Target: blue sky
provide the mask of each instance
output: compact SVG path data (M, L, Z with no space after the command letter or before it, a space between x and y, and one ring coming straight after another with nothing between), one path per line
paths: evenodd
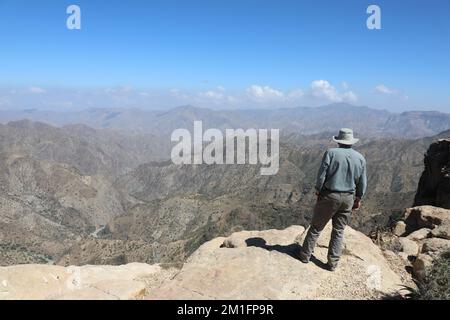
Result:
M112 106L162 108L185 104L219 108L280 107L346 102L398 111L416 109L450 111L450 0L376 1L350 0L309 1L267 0L199 0L129 1L105 0L56 1L0 0L0 108L75 108ZM371 4L380 5L382 15L382 30L369 30L366 26L366 8ZM66 29L66 7L74 3L81 7L82 30Z

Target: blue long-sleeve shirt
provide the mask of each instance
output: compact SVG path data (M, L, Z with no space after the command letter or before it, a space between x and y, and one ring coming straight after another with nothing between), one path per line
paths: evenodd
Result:
M327 190L337 192L349 192L354 193L357 197L362 198L366 191L367 186L366 167L366 160L360 153L350 148L331 148L325 152L319 171L316 184L316 190L319 192L323 190Z

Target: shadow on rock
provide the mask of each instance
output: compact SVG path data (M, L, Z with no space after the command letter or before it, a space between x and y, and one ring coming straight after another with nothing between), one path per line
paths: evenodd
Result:
M258 237L252 237L254 238L249 238L245 240L248 247L257 247L262 248L269 251L276 251L281 253L286 254L295 259L300 261L298 255L302 247L300 244L295 243L288 245L267 245L267 241L262 238ZM327 270L327 265L318 259L313 255L309 261L313 263L320 268Z

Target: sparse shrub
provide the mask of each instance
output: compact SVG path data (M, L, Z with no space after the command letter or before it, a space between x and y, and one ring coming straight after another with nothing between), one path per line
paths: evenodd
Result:
M432 265L426 272L425 278L418 285L418 289L414 295L414 298L422 300L450 300L450 250L443 252L439 258L435 259Z

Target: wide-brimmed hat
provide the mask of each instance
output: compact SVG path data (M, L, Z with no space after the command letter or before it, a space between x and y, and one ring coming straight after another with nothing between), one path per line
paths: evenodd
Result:
M356 138L354 138L353 131L352 129L344 128L342 128L339 132L338 136L333 136L333 141L340 144L347 145L352 145L358 142L360 140Z

